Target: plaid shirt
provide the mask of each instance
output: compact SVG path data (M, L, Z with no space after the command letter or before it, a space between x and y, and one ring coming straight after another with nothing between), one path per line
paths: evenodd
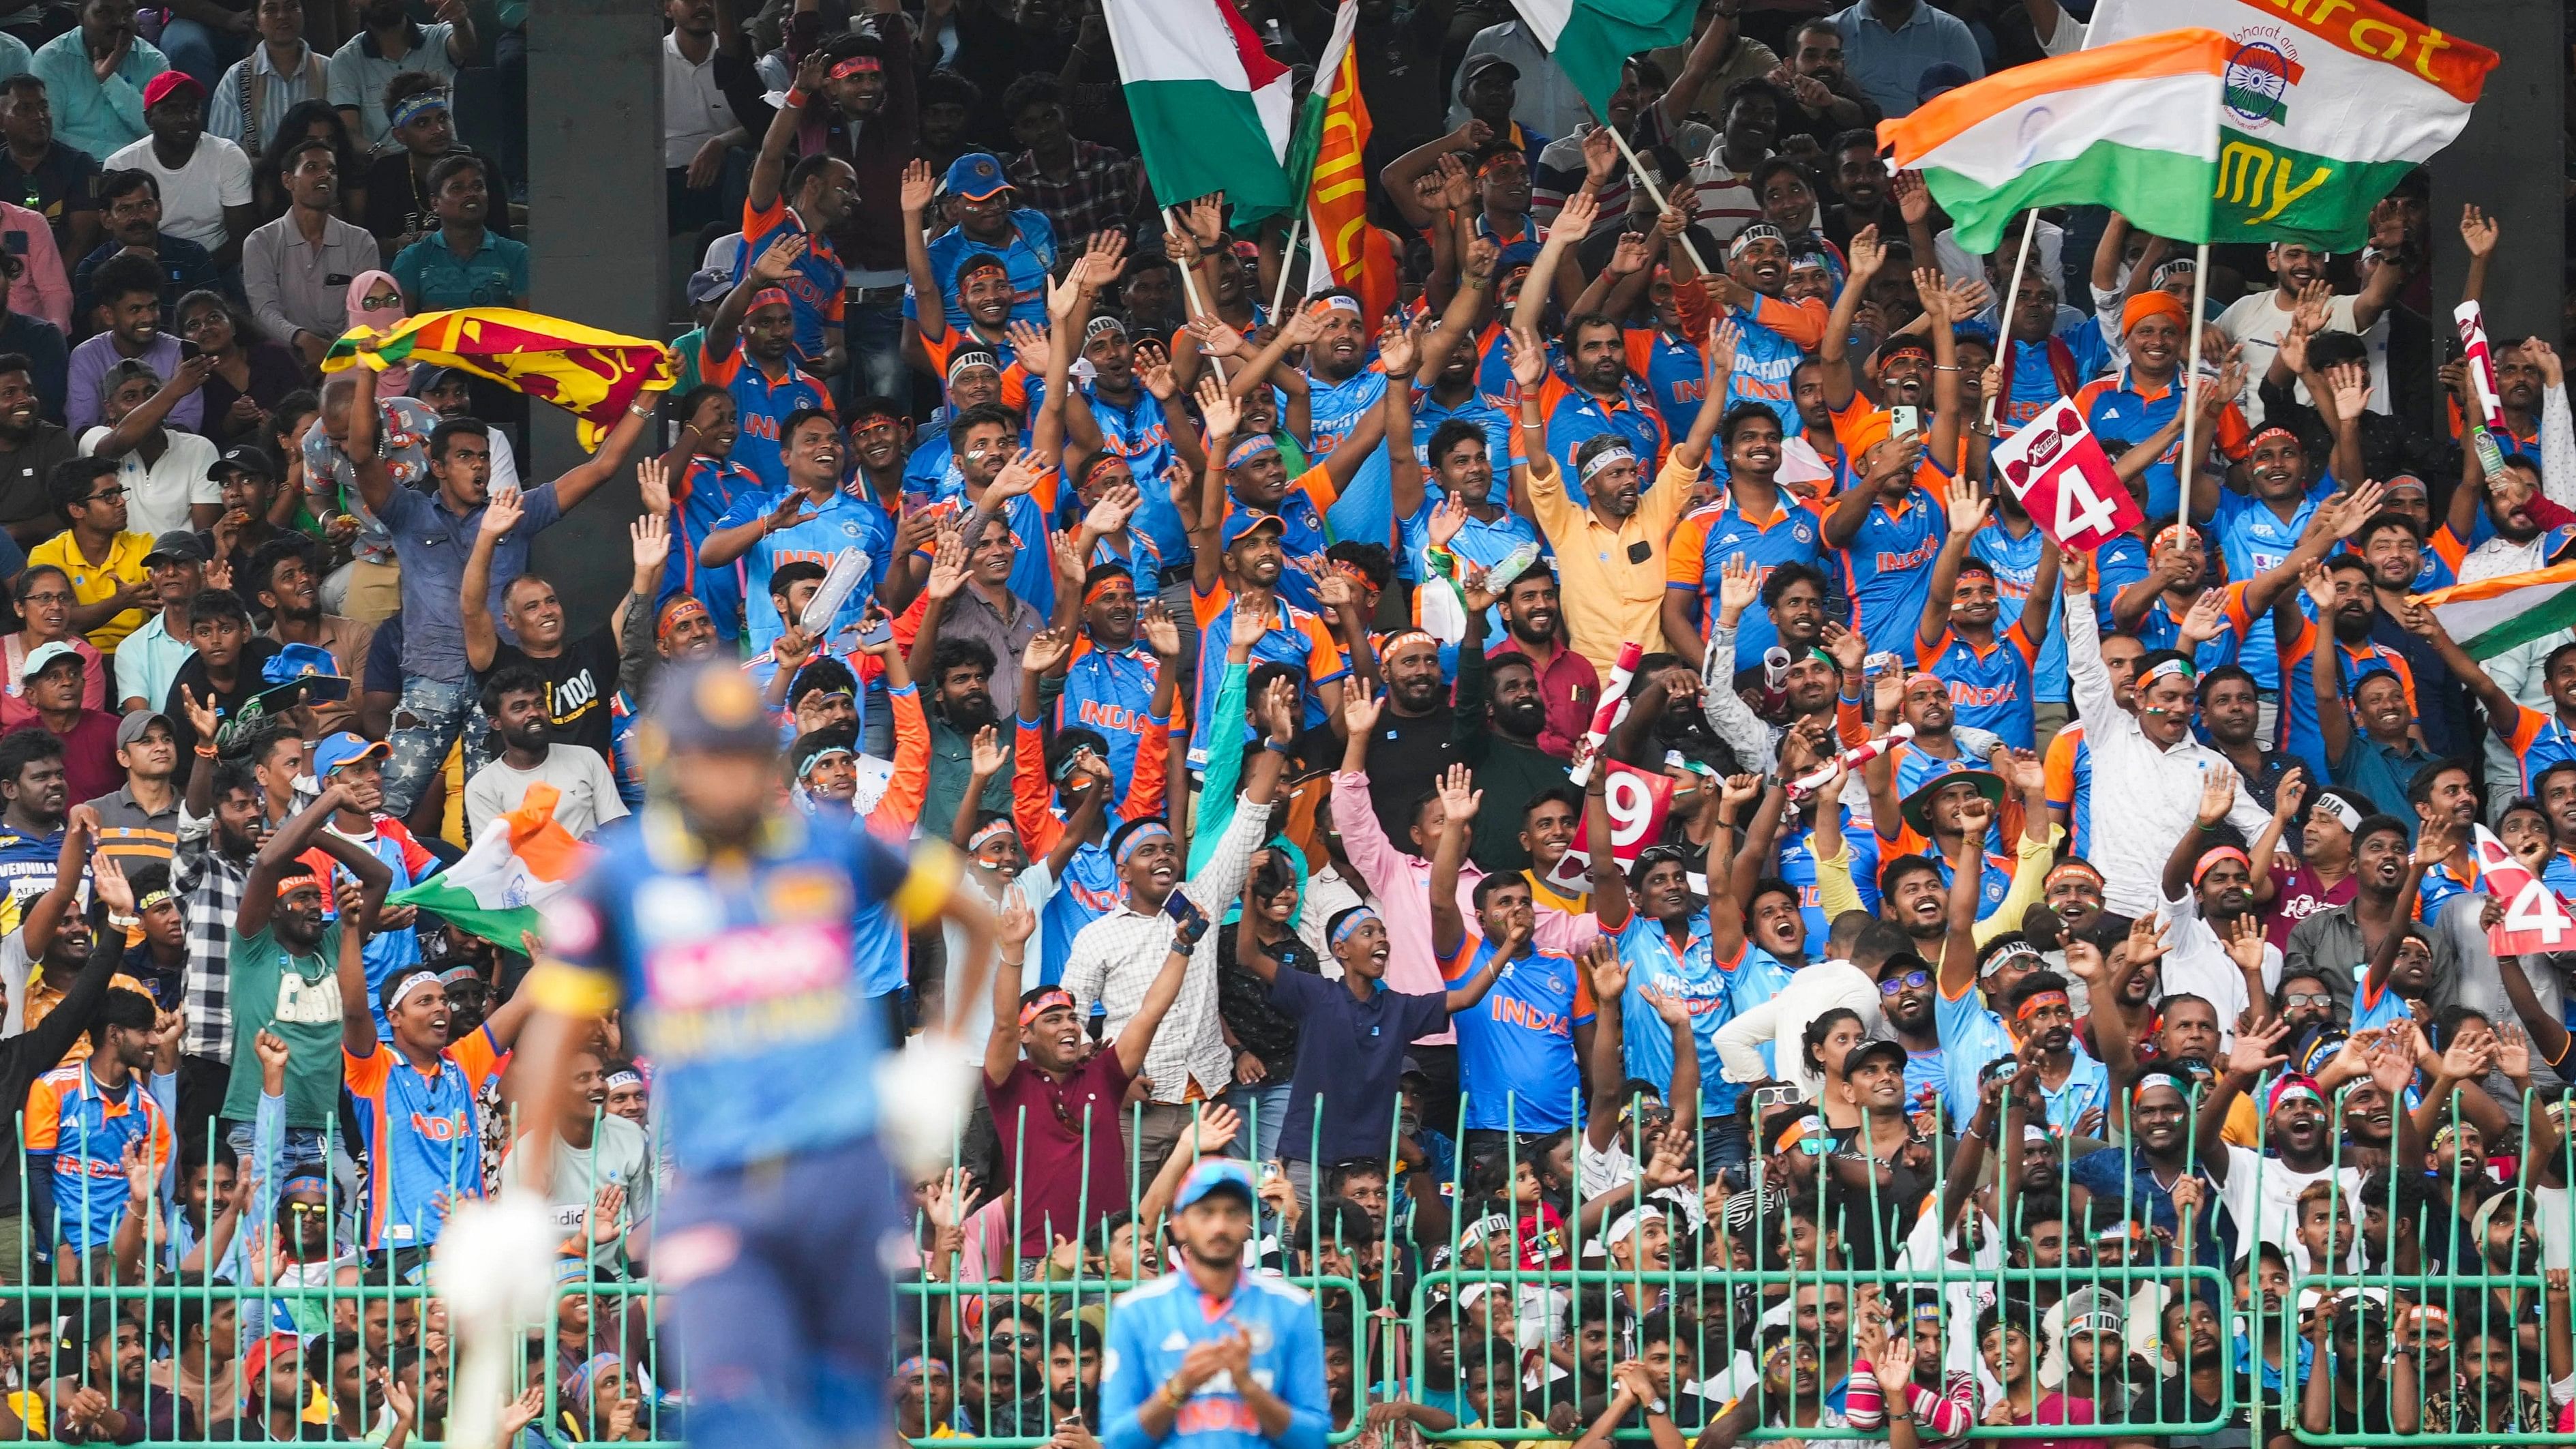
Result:
M1023 205L1042 212L1053 226L1059 248L1067 255L1078 253L1095 233L1113 228L1134 230L1143 192L1142 171L1136 159L1114 149L1076 138L1071 176L1059 181L1042 175L1032 150L1009 159L1004 168Z
M228 989L228 952L250 867L249 861L234 863L213 846L212 818L192 816L182 804L172 888L184 902L187 956L182 990L186 1024L183 1053L229 1063L232 1055L232 1025Z

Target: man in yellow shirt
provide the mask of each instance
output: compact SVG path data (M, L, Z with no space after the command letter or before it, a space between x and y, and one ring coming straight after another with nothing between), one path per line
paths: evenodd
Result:
M71 625L103 655L111 655L119 643L147 620L144 606L155 600L144 561L154 542L150 535L127 531L127 501L116 461L86 455L61 462L48 482L50 498L71 526L28 551L29 564L54 564L70 577L76 601L71 613Z

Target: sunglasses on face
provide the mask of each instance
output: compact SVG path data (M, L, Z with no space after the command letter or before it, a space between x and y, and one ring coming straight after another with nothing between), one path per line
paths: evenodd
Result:
M1883 996L1894 996L1906 990L1918 990L1928 986L1930 977L1924 970L1913 970L1900 977L1887 979L1879 983L1879 988Z
M2283 997L2284 1007L2319 1006L2331 1006L2332 998L2328 993L2317 992L2313 993L2290 993Z

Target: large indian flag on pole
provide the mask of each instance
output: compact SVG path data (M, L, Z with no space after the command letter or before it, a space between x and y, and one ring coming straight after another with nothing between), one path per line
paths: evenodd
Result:
M2209 237L2210 197L2220 169L2219 112L2229 40L2214 30L2178 30L2018 66L1938 96L1905 117L1880 122L1877 135L1900 169L1919 170L1934 197L1953 220L1960 245L1973 255L1994 250L2013 216L2030 208L2055 204L2101 204L2118 210L2145 231L2193 243Z
M1285 169L1294 102L1289 69L1266 54L1258 35L1227 0L1105 0L1104 13L1149 180L1159 200L1168 206L1222 190L1240 223L1291 210L1299 199Z
M575 841L553 817L560 793L556 786L531 784L517 809L495 818L457 863L418 885L388 895L387 904L415 906L463 930L514 951L520 949L522 934L537 929L539 907L567 888L588 864L593 848Z
M1357 17L1357 0L1341 0L1332 33L1316 67L1316 83L1300 110L1289 172L1302 191L1310 228L1308 294L1337 286L1349 288L1362 298L1365 322L1373 328L1395 303L1399 291L1392 247L1367 217L1365 152L1373 125L1358 83L1357 57L1350 44Z
M1697 0L1514 0L1514 7L1533 34L1590 105L1597 119L1607 119L1610 95L1618 89L1625 60L1638 52L1684 44L1691 38Z
M2227 37L2219 166L2210 193L2216 206L2209 241L2299 241L2334 250L2355 250L2366 240L2370 211L2406 173L2456 139L2498 58L2494 52L2368 0L2099 0L2087 33L2087 47L2108 47L2181 26L2217 31Z
M2576 561L2537 570L2482 579L2415 596L2413 602L2430 608L2447 633L2473 658L2485 659L2576 625Z

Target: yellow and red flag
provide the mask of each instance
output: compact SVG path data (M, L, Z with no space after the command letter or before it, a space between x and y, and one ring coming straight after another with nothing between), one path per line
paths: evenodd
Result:
M381 335L366 327L354 328L333 343L321 367L327 374L363 364L378 370L402 364L454 367L573 412L583 447L595 448L639 395L672 389L677 379L676 361L666 343L607 332L535 313L507 308L469 308L428 313L406 319Z
M1350 43L1356 20L1356 0L1341 0L1333 31L1316 72L1316 85L1304 103L1292 157L1292 176L1303 176L1310 237L1309 292L1336 286L1349 288L1362 299L1366 324L1373 329L1396 303L1398 290L1395 260L1386 236L1367 219L1365 154L1372 123L1359 86L1356 53Z

